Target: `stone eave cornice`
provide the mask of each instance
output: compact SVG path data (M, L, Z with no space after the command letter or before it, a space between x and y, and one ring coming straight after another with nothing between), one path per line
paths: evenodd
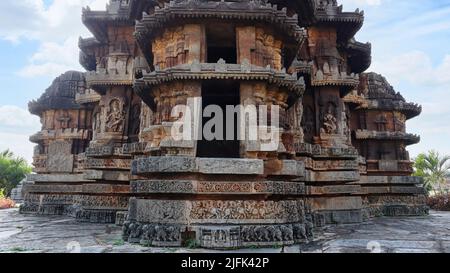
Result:
M360 130L356 130L355 132L355 136L357 140L375 140L390 141L388 140L395 141L405 141L406 146L407 145L411 145L416 144L420 142L420 136L412 134L401 132L396 132L378 131Z
M311 80L311 85L316 87L329 86L337 86L346 87L352 89L356 88L359 84L359 74L350 73L352 74L350 74L342 73L333 77L320 77L316 72L316 74Z
M82 106L75 103L74 98L56 97L46 97L38 100L34 100L28 103L28 108L30 113L39 116L45 111L50 110L77 110L82 108Z
M158 1L156 0L129 0L129 17L131 18L140 19L139 17L141 16L146 7L150 6L154 6L153 7L158 5Z
M86 104L99 102L101 98L101 95L91 89L87 89L86 88L85 93L81 94L82 93L77 93L75 99L76 103L81 104Z
M348 95L343 98L343 99L345 103L354 104L358 106L358 109L367 108L368 100L359 94L349 93Z
M343 12L343 6L328 6L324 8L316 8L315 19L316 17L316 24L334 25L337 29L338 37L338 42L342 44L346 44L361 28L364 22L364 12L358 9L353 12Z
M114 26L133 26L135 22L129 17L129 13L128 9L119 9L118 11L112 12L107 9L106 11L93 11L88 7L82 9L82 21L83 23L95 37L98 41L103 42L107 42L108 38L107 27L111 25Z
M135 35L142 48L146 48L153 36L158 34L156 30L167 27L171 21L178 20L202 20L209 19L232 20L259 21L269 23L274 25L286 33L289 37L293 38L300 47L307 37L305 29L301 28L298 24L298 15L288 16L286 8L279 10L276 5L258 3L253 1L249 2L215 2L187 1L179 2L171 1L165 4L163 8L156 7L154 14L144 14L143 19L136 24L136 30Z
M84 51L84 50L88 50L90 48L96 47L101 45L103 44L94 37L91 37L87 38L79 37L79 40L78 45L80 49Z
M60 140L83 139L90 139L90 138L92 134L92 130L88 129L69 128L67 129L47 130L43 130L33 135L29 138L31 142L36 143L38 143L45 140L56 140L56 139Z
M377 110L396 111L404 113L406 115L407 119L411 119L415 117L420 115L422 111L422 107L418 104L414 103L409 103L399 100L391 100L388 99L384 100L367 100L367 104L363 108L370 110Z
M351 39L347 45L346 50L349 54L349 62L353 72L357 73L361 73L369 68L372 62L372 57L371 55L372 47L370 43L362 43L355 40Z
M237 80L248 81L252 80L259 81L266 81L271 84L274 84L287 89L299 96L303 95L305 88L305 83L303 78L298 79L297 74L289 74L284 70L277 71L269 67L262 67L251 65L246 62L243 64L229 64L219 61L219 63L200 63L196 62L192 64L184 64L162 70L157 70L150 73L144 72L143 78L135 81L135 86L144 84L144 86L154 86L162 84L166 82L182 80L209 80L213 79L220 80Z
M110 74L105 71L91 71L85 73L87 87L92 89L101 94L104 94L105 88L109 87L118 86L133 86L133 75L129 74Z
M289 69L289 71L293 73L305 74L312 75L313 63L312 61L304 61L296 59L295 59L291 65L291 66Z
M87 70L90 71L95 70L96 66L96 57L93 49L104 45L100 42L94 37L89 38L85 38L79 37L79 40L78 45L81 51L80 50L79 60L80 64Z

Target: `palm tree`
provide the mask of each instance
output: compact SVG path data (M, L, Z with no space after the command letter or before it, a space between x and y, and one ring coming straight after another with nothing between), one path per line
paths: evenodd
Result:
M439 153L433 150L427 154L421 153L415 160L414 168L416 169L415 175L418 176L423 177L425 182L425 186L429 192L432 191L436 194L436 189L438 189L440 193L444 193L444 188L450 175L450 156L445 156L441 157Z

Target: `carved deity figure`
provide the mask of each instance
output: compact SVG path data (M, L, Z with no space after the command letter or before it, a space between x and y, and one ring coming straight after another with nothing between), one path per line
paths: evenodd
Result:
M101 116L99 112L98 112L94 114L93 125L93 129L95 133L100 133L101 131Z
M329 134L336 134L337 132L337 119L334 114L333 111L332 107L330 106L328 109L328 110L324 117L323 121L323 125L322 130L321 128L322 133Z
M106 123L107 131L112 132L119 132L123 131L124 123L124 119L125 114L123 110L123 103L118 99L112 99L110 102L107 113Z

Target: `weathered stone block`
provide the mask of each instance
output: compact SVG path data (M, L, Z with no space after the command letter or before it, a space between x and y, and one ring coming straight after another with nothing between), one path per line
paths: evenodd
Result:
M335 171L331 172L315 172L311 173L311 180L317 182L348 182L357 181L360 179L360 175L358 171Z
M310 204L313 211L348 210L358 210L362 209L362 201L361 197L355 196L357 197L347 197L341 196L343 197L326 197L312 198L308 198L308 204Z
M209 174L230 174L253 175L264 175L264 164L263 160L243 159L222 159L202 158L197 159L198 168L200 173Z
M185 173L196 172L197 169L196 160L195 158L187 157L147 157L149 158L137 159L133 165L133 174L159 173Z
M131 214L130 217L135 217L135 219L130 218L130 220L135 220L139 222L147 223L164 224L186 224L188 220L189 201L169 200L149 200L137 199L135 204L136 208L136 214Z

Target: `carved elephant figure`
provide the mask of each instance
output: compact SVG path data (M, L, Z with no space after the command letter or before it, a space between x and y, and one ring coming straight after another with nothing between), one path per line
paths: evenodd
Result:
M283 241L283 236L282 232L280 228L276 226L270 226L267 228L270 234L271 239L275 242L279 242Z
M168 235L166 230L164 226L155 226L155 240L158 241L163 242L168 240Z
M283 239L285 241L292 241L294 238L293 230L291 226L281 226L281 230Z
M135 240L140 240L140 238L142 234L142 228L141 224L137 223L132 223L129 228L130 230L129 241L132 242L137 241Z
M306 229L306 233L308 238L312 238L314 235L314 225L313 220L311 216L307 216L306 219L306 224L305 222Z
M179 241L180 236L180 232L179 229L173 226L169 226L165 228L168 236L167 240L171 242L174 242Z
M307 234L305 226L301 224L297 224L293 226L295 238L296 240L300 240L307 239Z
M266 228L268 227L260 226L255 228L256 241L263 242L269 242L270 240L270 234L268 229Z
M147 244L152 241L154 234L153 230L154 230L152 226L150 225L144 225L142 228L141 244Z
M255 237L254 227L243 227L241 231L241 236L243 241L246 242L251 242Z

